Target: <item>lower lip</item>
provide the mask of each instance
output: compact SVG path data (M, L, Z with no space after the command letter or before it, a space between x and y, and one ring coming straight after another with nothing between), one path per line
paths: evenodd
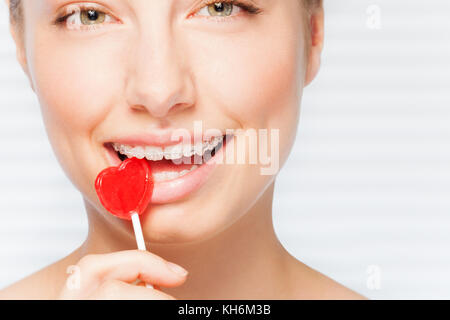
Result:
M218 152L210 159L205 163L201 165L196 169L181 177L171 180L160 182L155 182L154 184L152 196L150 203L155 204L165 204L181 200L202 187L217 166L216 159L222 159L224 150L227 144L225 142ZM118 166L121 162L118 158L114 150L109 150L107 159L111 162L113 166ZM228 142L229 144L232 140L231 138Z

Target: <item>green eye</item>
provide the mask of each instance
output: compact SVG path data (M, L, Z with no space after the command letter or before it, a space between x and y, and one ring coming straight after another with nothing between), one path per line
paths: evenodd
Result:
M54 24L62 27L68 30L76 30L80 31L82 30L91 31L99 29L107 25L112 24L119 23L121 22L112 15L108 13L108 10L103 9L100 7L94 6L90 4L87 5L83 4L75 4L73 5L69 5L63 9L63 12L60 17L56 18Z
M229 3L221 2L217 2L207 6L208 13L212 16L230 16L233 10L233 4Z
M91 9L87 10L82 10L80 13L80 20L83 25L87 25L100 24L104 22L106 18L106 14L103 12Z

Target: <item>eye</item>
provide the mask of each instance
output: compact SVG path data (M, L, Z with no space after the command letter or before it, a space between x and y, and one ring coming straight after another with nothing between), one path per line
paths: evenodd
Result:
M260 9L251 4L247 4L243 2L239 1L230 0L228 1L210 1L203 6L194 16L219 17L230 17L240 13L241 12L245 12L251 14L255 14L260 13Z
M80 13L80 20L83 25L100 24L106 21L106 13L97 10L91 9L88 10L82 10Z
M217 2L215 3L206 5L206 6L201 9L198 13L199 15L214 16L230 16L235 10L234 5L230 3L222 2ZM240 9L239 7L236 8Z
M65 14L60 17L56 19L55 24L60 25L65 25L69 29L80 29L82 30L96 28L100 27L105 24L117 22L115 18L101 9L96 7L84 5L71 5L64 10Z

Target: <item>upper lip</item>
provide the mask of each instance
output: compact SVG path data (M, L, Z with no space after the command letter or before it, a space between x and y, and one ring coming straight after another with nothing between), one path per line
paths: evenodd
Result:
M113 138L107 142L111 143L115 143L134 146L151 146L164 147L169 146L176 145L180 143L188 143L193 144L198 141L203 141L204 136L200 135L194 136L193 132L184 130L185 134L189 132L189 136L185 137L178 134L176 137L176 133L180 133L180 131L172 130L166 130L162 131L155 130L148 132L128 135L128 136ZM189 141L185 141L183 140L189 138Z

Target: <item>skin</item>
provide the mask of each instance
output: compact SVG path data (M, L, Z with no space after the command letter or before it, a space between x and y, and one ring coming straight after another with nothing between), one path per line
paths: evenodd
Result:
M136 246L131 224L109 215L99 203L93 185L96 175L108 165L103 144L123 134L181 128L193 129L193 121L201 119L205 128L234 129L263 128L280 130L280 164L285 163L295 138L303 89L313 80L319 70L323 39L323 8L314 8L307 16L296 0L253 0L263 12L257 15L242 13L218 21L204 16L187 17L202 7L200 1L188 0L149 1L145 0L99 1L120 23L106 24L95 30L86 31L70 30L52 25L58 8L70 3L65 0L24 0L23 13L25 24L22 32L12 25L11 32L17 47L17 57L40 103L45 124L52 147L67 175L82 194L89 220L89 232L86 241L72 254L2 291L1 297L12 299L269 299L357 299L362 297L300 262L285 250L276 236L272 222L272 204L275 176L261 176L258 165L220 165L203 187L179 202L150 206L141 222L150 253L131 250ZM81 269L81 288L76 290L68 290L66 269L73 264ZM156 290L132 284L137 279L156 285ZM174 272L169 261L183 267L188 272Z

